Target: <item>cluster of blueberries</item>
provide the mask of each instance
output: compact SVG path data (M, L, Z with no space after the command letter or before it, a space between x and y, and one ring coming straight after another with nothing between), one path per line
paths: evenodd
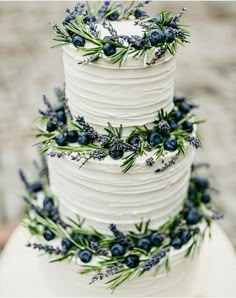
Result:
M186 97L174 97L175 109L169 114L168 119L155 121L155 127L147 132L146 138L143 139L152 147L156 147L158 145L163 144L165 150L172 152L178 149L178 145L177 140L173 136L169 135L178 128L179 122L196 106L186 102ZM88 131L84 131L78 132L78 130L64 128L63 133L55 136L55 141L58 146L65 146L69 143L78 143L81 145L87 145L92 143L95 141L94 137ZM104 146L104 148L109 149L108 152L109 156L114 159L117 160L122 158L126 149L128 149L122 143L112 144L108 141ZM65 105L62 104L54 109L56 119L61 123L66 124L67 122L67 118L65 110ZM138 148L142 140L142 138L137 134L132 134L125 142L130 145L134 148ZM185 120L181 125L181 128L188 133L193 133L193 122L189 120ZM54 132L57 128L57 123L49 120L46 128L48 132Z
M201 176L196 176L192 178L191 181L189 188L188 194L191 201L195 202L197 204L201 203L207 204L211 202L211 197L209 191L210 187L209 180ZM196 197L196 193L201 194L201 196L200 201L195 201L194 198Z
M170 18L164 22L161 16L158 16L148 21L151 26L157 26L161 25L161 28L165 28L163 30L158 28L151 29L147 33L143 38L140 36L135 36L139 41L138 43L133 42L133 38L124 38L132 47L136 49L142 49L145 45L148 47L155 47L161 45L165 43L171 43L175 41L176 35L177 25L173 18ZM103 40L103 53L107 56L111 56L115 54L117 50L115 43L111 36L106 36ZM72 32L67 28L68 33L71 37L72 44L77 48L85 46L86 42L85 38L83 36L76 34ZM115 21L119 19L120 15L118 11L114 11L111 13L108 11L106 19L111 21ZM139 19L147 16L146 12L142 10L137 8L134 12L135 19ZM85 15L84 18L84 23L87 24L95 23L97 18L93 15ZM71 14L66 17L62 23L65 26L69 24L76 16ZM143 40L140 42L140 37Z
M178 109L174 112L172 116L172 120L170 125L173 125L175 128L175 124L182 120L192 109L197 107L197 105L191 103L187 103L186 101L186 97L180 96L174 96L174 103L175 105ZM182 129L190 133L193 132L193 122L189 120L186 120L186 121L182 123Z
M169 136L169 134L177 129L179 122L196 106L186 102L186 97L178 97L174 96L174 102L177 109L176 109L171 112L167 121L159 120L154 122L156 125L153 130L150 130L147 135L147 140L150 145L154 147L163 143L164 145L164 149L171 152L176 150L178 146L177 141L174 137ZM188 133L192 133L194 127L192 121L186 119L181 125L182 129ZM132 145L138 145L141 140L138 135L134 135L128 139L128 143Z
M69 143L78 143L82 145L87 145L92 141L88 133L83 131L79 133L78 132L77 130L72 130L64 129L62 134L56 136L55 138L55 142L56 142L58 146L65 146ZM54 109L56 119L61 123L66 124L67 122L67 117L65 109L65 104L61 104L55 108ZM46 128L48 132L52 132L56 130L58 127L57 123L54 121L48 120Z

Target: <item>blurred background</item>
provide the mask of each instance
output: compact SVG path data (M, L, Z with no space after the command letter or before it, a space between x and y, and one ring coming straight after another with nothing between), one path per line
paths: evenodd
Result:
M17 224L22 215L23 205L19 195L22 189L17 173L19 168L24 168L27 176L31 177L34 170L32 160L38 158L36 150L32 145L36 142L33 138L33 122L37 116L37 111L42 102L42 93L52 97L54 88L63 84L64 80L61 49L51 49L53 34L51 28L53 23L62 20L66 7L73 7L75 2L0 2L0 114L0 248L3 246L11 232ZM189 8L181 22L190 25L192 35L190 44L179 50L177 62L176 94L189 96L193 98L195 103L200 104L201 108L198 112L199 118L208 119L208 123L199 128L204 139L204 148L198 151L197 160L210 162L212 166L210 174L215 187L221 191L219 195L215 197L215 203L225 214L224 220L220 223L236 247L236 49L236 2L154 2L149 5L148 11L157 12L163 9L169 9L177 13L183 6Z

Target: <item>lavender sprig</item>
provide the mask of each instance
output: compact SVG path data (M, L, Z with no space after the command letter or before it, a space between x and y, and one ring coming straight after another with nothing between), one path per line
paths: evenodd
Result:
M116 264L110 265L106 267L104 271L101 271L95 274L92 279L91 278L90 284L92 284L99 280L104 280L102 279L110 277L116 274L125 267L123 264L119 263Z
M31 243L29 242L26 246L26 247L30 247L34 249L36 249L40 251L45 251L43 252L50 254L48 255L52 255L52 254L65 256L66 254L66 252L59 247L55 247L51 245L46 245L48 244L44 245L39 243Z
M134 246L134 244L130 237L126 236L125 234L118 230L115 224L110 224L109 227L110 230L113 234L117 241L124 245L125 246L129 249L132 249Z
M84 117L79 116L76 118L76 122L81 126L84 131L88 133L89 137L92 139L97 139L98 135L99 135L90 124L85 121Z
M103 25L104 29L107 29L111 36L114 41L120 44L123 44L123 40L124 41L118 34L116 29L115 31L115 29L110 22L108 22L104 20L102 24L102 27Z
M92 241L91 243L90 241L90 245L91 249L95 251L97 255L106 256L110 255L109 254L109 251L107 249L103 248L100 247L97 242Z
M175 22L179 22L180 18L182 17L184 13L187 9L184 7L183 7L179 13L173 17L173 21Z
M159 173L164 171L168 168L174 165L174 163L175 165L178 159L179 159L180 155L178 152L175 156L170 159L170 161L166 162L162 167L155 170L156 173Z
M189 136L191 137L188 137L188 141L190 145L191 145L196 149L200 148L201 147L201 143L200 143L199 139L193 136Z
M160 47L155 50L154 56L149 63L148 61L147 64L148 66L153 65L163 56L166 51L166 48L163 46Z
M111 1L104 1L100 8L99 7L98 14L98 18L101 20L104 18L108 10L111 3Z
M97 26L96 22L95 22L91 19L89 19L86 24L89 26L90 31L93 36L97 38L99 35L99 31L97 30Z
M170 252L170 247L165 248L161 249L158 253L150 257L150 259L143 264L143 267L144 271L148 271L152 269L154 266L158 265L161 261L167 254L168 253Z

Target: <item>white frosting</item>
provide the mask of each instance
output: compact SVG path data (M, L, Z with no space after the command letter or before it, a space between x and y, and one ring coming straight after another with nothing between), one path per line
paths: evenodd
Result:
M193 161L195 150L189 147L184 158L180 157L176 164L160 173L155 173L155 169L162 166L161 162L156 163L153 167L147 166L145 162L147 156L139 157L135 165L130 171L125 174L121 173L121 160L115 161L108 157L102 161L92 160L79 169L80 163L73 161L68 157L54 158L48 158L51 189L59 199L62 213L66 215L73 216L77 214L86 219L86 223L107 234L109 223L116 223L122 231L132 230L135 223L139 222L142 218L145 220L151 219L151 227L157 228L167 220L171 215L175 214L180 210L188 188L190 173L190 168ZM174 153L165 156L165 162L173 157Z
M83 52L72 45L70 45L63 48L63 57L65 73L66 91L66 96L69 100L69 105L73 115L77 115L84 116L86 120L100 132L103 132L103 127L107 127L107 122L111 122L113 126L118 127L122 124L126 133L134 126L150 125L157 116L157 111L163 108L164 110L169 112L173 107L175 64L175 58L169 54L165 54L154 66L143 66L143 59L135 59L129 56L125 64L120 69L119 64L112 64L105 57L92 64L84 65L79 65L77 62L86 58L82 56ZM114 26L120 34L139 34L140 27L136 26L130 21L124 22L115 22ZM102 36L107 34L102 30ZM152 54L149 54L150 61Z

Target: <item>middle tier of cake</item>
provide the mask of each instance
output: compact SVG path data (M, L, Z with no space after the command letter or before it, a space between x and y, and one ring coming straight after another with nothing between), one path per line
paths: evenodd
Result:
M154 171L170 160L175 156L176 152L169 153L161 160L156 162L154 166L148 166L145 162L147 156L139 157L136 163L128 173L122 174L119 160L113 160L108 157L104 161L90 160L81 168L79 162L72 161L68 156L57 158L48 157L48 161L50 177L50 183L52 191L59 200L62 214L73 218L77 214L86 220L85 224L94 228L104 233L109 233L108 225L112 223L116 224L125 232L133 229L134 225L142 220L146 221L151 219L151 228L158 229L159 226L167 221L169 217L178 213L181 209L188 190L191 168L195 153L194 147L190 146L186 151L186 155L179 157L175 164L163 171L158 173Z

